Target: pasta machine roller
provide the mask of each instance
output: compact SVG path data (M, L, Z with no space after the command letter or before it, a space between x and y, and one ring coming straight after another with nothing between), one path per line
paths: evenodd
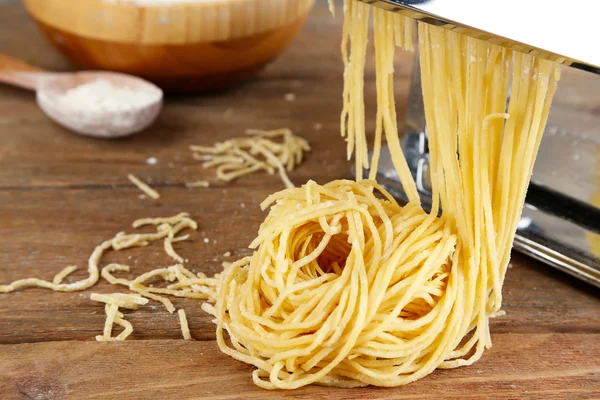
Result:
M596 35L595 12L583 12L590 0L571 0L568 7L558 7L558 1L536 0L508 0L489 2L478 0L361 0L361 1L429 23L444 27L523 52L534 54L571 66L559 84L534 170L514 244L515 249L560 270L600 288L600 116L589 103L600 95L600 74L600 48L590 43ZM402 145L425 207L431 203L431 189L428 177L428 149L418 61L413 72ZM386 148L382 154L378 179L397 198L406 199Z

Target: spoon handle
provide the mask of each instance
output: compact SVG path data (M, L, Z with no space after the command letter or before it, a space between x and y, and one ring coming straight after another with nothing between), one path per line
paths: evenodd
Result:
M23 61L0 53L0 82L6 83L26 89L35 91L43 81L50 79L51 74L40 68L30 65Z

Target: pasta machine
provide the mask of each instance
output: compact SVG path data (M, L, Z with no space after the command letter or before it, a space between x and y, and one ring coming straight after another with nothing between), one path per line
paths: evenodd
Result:
M505 0L493 3L477 0L361 0L361 1L429 23L451 29L516 50L533 54L589 72L569 71L583 76L578 88L570 88L564 74L555 97L530 184L514 244L515 249L560 270L600 288L600 116L589 111L589 103L585 98L599 98L600 91L600 67L600 48L590 43L596 35L595 12L584 13L589 0L571 0L570 7L559 7L546 0ZM431 204L431 188L428 175L428 147L418 61L413 72L402 145L425 207ZM387 149L382 152L378 180L397 198L406 200ZM576 99L576 107L561 100Z

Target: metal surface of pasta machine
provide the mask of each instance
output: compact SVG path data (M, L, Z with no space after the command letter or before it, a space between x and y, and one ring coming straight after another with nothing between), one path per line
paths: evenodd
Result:
M552 110L536 163L514 244L517 250L600 288L600 128L594 128L595 124L581 122L581 115L577 111L555 105ZM589 0L572 0L569 7L553 7L552 3L545 0L506 0L495 2L491 13L489 3L477 0L360 0L429 23L444 27L523 52L535 54L571 67L600 74L600 48L589 43L595 35L595 12L585 13L580 12L589 4ZM416 62L411 86L402 145L425 206L431 203L431 189L428 174L429 155L418 64ZM405 197L386 148L381 159L378 178L393 194L401 199ZM599 77L589 73L589 80L594 80L596 88L600 89ZM560 87L554 100L559 102L564 89Z

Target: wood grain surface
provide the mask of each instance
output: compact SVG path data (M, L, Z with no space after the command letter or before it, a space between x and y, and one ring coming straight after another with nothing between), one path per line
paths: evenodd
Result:
M305 29L289 50L255 79L235 89L213 95L168 98L162 115L151 129L135 137L112 141L95 140L71 134L48 120L37 107L31 93L0 86L0 283L31 276L49 279L66 265L81 265L74 277L83 277L87 259L94 246L122 230L129 230L134 218L190 212L200 225L190 242L176 243L177 252L190 260L190 269L211 274L219 270L221 262L249 254L247 248L265 214L257 206L267 195L283 187L277 176L257 175L226 184L216 183L207 189L187 190L185 181L213 178L213 171L202 169L186 149L191 143L206 144L242 134L245 129L289 127L310 140L314 150L290 178L299 184L311 178L321 183L350 175L338 129L341 98L340 19L330 18L322 1L311 15ZM175 305L186 309L194 342L182 341L177 318L154 301L127 315L136 332L124 343L96 343L93 337L101 332L104 319L103 306L88 299L90 292L56 293L41 289L28 289L0 296L0 399L164 398L253 399L286 398L375 399L600 399L600 299L597 291L528 258L515 254L504 287L504 307L507 315L492 322L493 348L471 367L436 372L420 381L397 389L370 388L343 390L313 386L290 392L261 390L251 383L251 368L220 353L214 341L214 327L195 301L175 298ZM53 71L71 68L47 45L19 4L0 5L0 51ZM133 275L170 263L159 244L147 248L107 253L101 263L116 261L132 264ZM597 124L600 98L594 103L566 90L558 106L583 108L580 123ZM399 54L396 72L399 116L404 113L412 55ZM152 182L163 196L157 201L139 199L140 192L127 181L127 172ZM566 73L563 81L588 89L588 75ZM369 66L366 91L373 100L373 69ZM116 289L101 280L92 291L111 292ZM285 101L286 93L295 93L296 101ZM150 156L158 159L156 166L145 163Z

